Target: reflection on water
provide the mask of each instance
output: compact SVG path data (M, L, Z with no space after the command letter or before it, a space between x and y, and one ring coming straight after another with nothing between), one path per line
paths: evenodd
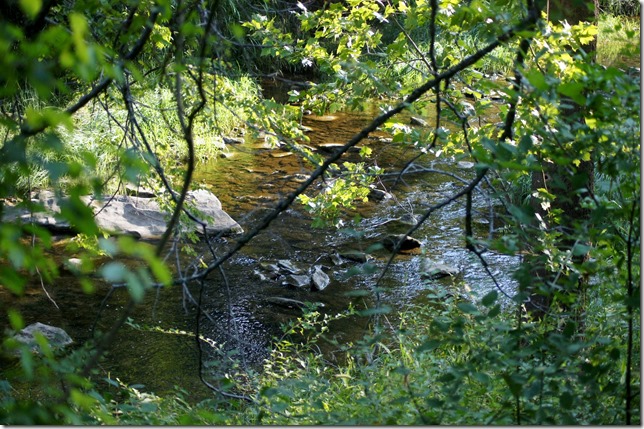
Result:
M268 296L323 303L321 311L333 314L345 311L351 302L360 309L370 302L364 298L346 297L345 292L372 287L379 273L346 277L347 270L357 264L351 261L337 267L331 257L333 253L349 250L366 251L386 235L405 232L409 225L399 220L406 215L419 215L464 185L449 174L415 173L407 176L393 187L394 176L383 176L381 183L394 197L388 200L362 204L357 208L362 218L356 234L331 228L311 229L311 217L298 204L281 214L272 224L205 281L201 297L204 314L200 318L200 333L222 347L219 351L203 346L205 361L222 362L222 353L240 349L242 365L257 367L268 355L272 338L280 333L280 325L300 314L300 310L281 307L267 302ZM144 384L144 390L167 393L176 385L188 390L192 399L206 398L210 393L199 380L199 362L195 339L189 335L196 327L196 307L186 296L199 296L198 285L191 285L189 290L174 288L151 293L132 316L138 324L186 331L173 334L143 331L127 326L121 330L109 355L102 365L102 369L128 383ZM199 167L194 180L216 193L224 209L249 232L276 202L299 185L303 176L312 172L312 166L295 155L269 156L270 151L254 142L228 146L230 156L213 160ZM439 288L456 288L450 280L422 281L419 272L420 260L427 257L461 269L463 282L480 297L497 286L484 271L478 258L465 250L463 222L465 207L459 200L435 212L414 235L424 246L421 254L399 256L382 280L382 302L395 308L402 308L408 303L422 301L426 292ZM59 311L40 294L39 298L23 301L26 323L38 321L63 327L80 342L87 339L104 295L85 296L64 280L51 292L59 306ZM308 266L321 263L331 278L331 284L322 292L290 288L260 277L254 271L261 262L272 262L285 259ZM314 147L326 143L344 143L375 116L376 111L352 114L336 113L333 121L304 116L304 125L311 128L309 144ZM411 149L401 149L371 138L362 142L372 148L379 166L390 172L399 170L412 156ZM485 258L501 287L510 295L513 287L507 270L518 261L507 256L486 254ZM417 166L448 171L468 181L475 174L473 169L459 169L454 160L426 156L416 161ZM347 341L359 338L369 321L344 319L333 324L334 333ZM110 298L98 324L98 329L106 329L125 303L127 291L119 290ZM473 202L480 225L476 231L482 238L487 235L489 206L484 194L476 193ZM382 270L390 256L384 249L372 251L375 266ZM206 373L212 381L219 373L214 368ZM357 154L347 154L345 159L357 161ZM221 242L217 251L223 252L228 244Z

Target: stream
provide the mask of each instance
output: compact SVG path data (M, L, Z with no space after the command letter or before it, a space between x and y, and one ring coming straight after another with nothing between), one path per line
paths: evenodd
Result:
M355 211L361 218L357 227L315 229L311 227L312 218L298 202L287 210L204 282L201 300L205 316L200 317L200 333L223 347L220 351L203 344L204 374L210 381L226 369L221 364L230 361L221 353L235 354L241 368L260 369L262 361L268 357L272 339L281 334L280 325L300 315L302 310L273 304L270 299L275 297L320 303L319 311L331 315L346 311L351 304L360 309L373 304L372 296L349 296L346 292L369 291L391 255L386 249L369 249L389 234L401 234L410 227L403 219L417 216L464 186L455 176L470 181L476 172L470 164L429 154L414 162L415 173L408 174L392 188L396 176L384 174L376 183L377 187L390 193L392 198L360 203ZM125 326L120 330L111 350L101 364L102 373L161 395L169 393L176 386L188 392L187 398L196 401L213 395L199 379L199 353L193 333L196 325L196 307L189 297L197 298L199 291L196 284L184 289L177 287L150 292L132 315L135 323L173 331L164 333ZM437 211L412 235L422 243L421 252L397 256L381 282L380 303L398 311L410 304L423 303L428 293L438 290L470 290L479 297L496 288L476 256L466 250L464 238L465 200L459 200ZM313 168L298 156L283 149L269 149L262 142L247 140L244 144L227 145L226 155L199 166L195 176L195 182L210 190L221 200L223 208L247 231L252 230L282 197L297 187ZM99 285L96 294L84 294L79 287L70 287L73 277L63 275L58 285L47 286L52 301L44 293L39 283L29 287L25 296L18 299L0 289L0 300L21 309L26 324L40 322L62 327L80 344L91 336L96 316L103 307L95 328L106 331L127 302L127 290L118 288L103 304L109 285ZM302 124L309 128L310 146L316 148L329 143L345 143L379 113L374 108L363 112L342 112L327 116L304 115ZM261 264L274 263L280 259L304 266L322 265L331 280L329 286L321 291L288 287L262 275ZM397 172L415 153L412 148L401 148L386 142L384 133L377 133L359 144L369 146L378 165L388 173ZM514 285L509 273L518 262L516 258L488 252L485 258L500 287L511 296ZM332 323L332 334L345 343L359 339L368 327L369 319L356 316ZM458 282L451 279L425 280L420 277L420 264L425 257L461 270ZM490 202L480 191L473 197L475 237L487 237L490 231ZM340 265L334 253L367 251L373 258L376 272L347 276L347 272L361 263L344 259ZM222 253L236 238L230 237L216 242L216 251ZM360 161L357 152L343 155L343 160ZM310 192L320 190L321 182L317 180ZM421 172L422 168L448 173ZM324 350L332 358L335 350Z

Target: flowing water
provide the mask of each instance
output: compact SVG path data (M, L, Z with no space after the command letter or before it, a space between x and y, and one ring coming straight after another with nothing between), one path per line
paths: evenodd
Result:
M385 134L379 132L360 144L372 147L376 163L387 172L377 182L378 188L389 191L393 198L359 204L356 211L361 220L358 225L343 229L311 227L311 217L299 203L290 208L204 282L201 300L205 315L200 318L200 333L224 347L220 351L203 346L206 378L218 373L216 364L225 360L220 353L238 350L241 365L257 369L268 356L272 338L280 334L280 325L300 315L300 309L283 307L270 302L276 297L321 303L320 311L331 315L343 312L352 304L359 308L373 304L372 296L347 296L347 292L370 291L389 258L389 251L373 248L385 235L403 233L410 227L403 219L418 215L462 188L476 174L471 166L428 154L414 162L415 173L406 175L394 187L395 173L416 154L412 148L398 148L384 140ZM198 296L198 285L187 288L162 289L148 295L132 316L135 323L178 331L167 333L123 327L102 366L104 373L128 383L140 384L144 390L163 394L178 386L189 392L189 398L197 400L212 394L199 380L200 359L196 341L190 334L196 326L196 307L189 298ZM466 250L464 244L464 201L457 201L435 212L413 235L422 243L422 252L397 256L381 282L380 303L399 310L411 303L422 303L428 293L439 289L460 292L467 288L480 297L496 287L477 257ZM219 197L225 210L247 231L252 230L280 199L297 187L313 168L298 156L281 149L268 149L259 141L247 141L242 144L228 146L226 157L214 159L199 168L194 179ZM105 300L109 287L103 284L95 295L84 295L69 276L47 288L56 305L42 292L40 285L29 287L26 297L15 299L0 289L2 301L10 305L20 305L27 324L38 321L62 327L79 343L91 337L92 328L107 330L127 301L127 290L118 289ZM357 113L335 113L331 117L303 116L303 125L309 127L310 146L317 148L326 143L345 143L378 114L375 110ZM322 291L292 288L261 276L261 264L279 261L287 260L305 267L321 264L331 279L330 285ZM517 262L515 258L487 253L485 258L501 288L510 295L514 286L508 273ZM460 283L447 279L421 280L420 264L425 257L461 269ZM486 237L490 230L491 206L483 192L476 192L473 199L475 236ZM331 332L344 342L355 340L365 332L369 322L366 318L353 317L333 323ZM377 271L348 277L347 272L361 263L346 260L340 265L331 257L335 252L369 252ZM235 237L216 242L216 251L222 253ZM360 161L357 153L348 153L343 160ZM311 192L319 190L323 183L317 181Z

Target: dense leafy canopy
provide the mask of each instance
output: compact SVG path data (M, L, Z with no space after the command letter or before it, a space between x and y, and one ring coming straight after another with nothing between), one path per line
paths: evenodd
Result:
M72 352L56 353L42 337L38 356L10 337L26 325L18 308L2 308L7 325L2 350L19 353L18 373L38 394L24 395L14 392L9 375L0 381L0 422L64 424L607 424L640 423L640 73L621 64L599 64L588 44L602 35L594 24L550 21L541 2L492 0L373 1L363 0L291 2L146 0L115 2L97 1L9 0L0 7L0 215L11 206L42 210L30 197L32 191L49 187L69 197L60 214L79 233L74 240L86 273L98 272L105 282L126 284L132 300L112 329ZM475 187L485 185L499 206L504 228L485 240L473 240L469 210L463 233L467 247L485 264L486 251L524 256L515 276L519 289L503 307L497 291L472 301L435 295L429 304L397 315L398 327L382 327L383 308L372 309L374 332L355 344L336 344L348 358L338 366L330 365L314 344L327 340L330 318L312 309L291 323L260 374L246 374L243 383L228 378L212 389L222 395L196 406L185 396L159 399L108 377L108 387L100 387L98 365L116 331L125 323L134 305L155 287L202 281L292 204L303 203L315 217L314 225L347 224L353 203L367 197L370 183L381 173L365 145L360 163L339 163L340 156L378 128L390 132L394 145L406 145L416 155L475 160L477 177L439 205L469 199ZM189 255L198 238L180 227L195 220L183 209L196 164L224 146L224 137L239 126L275 145L286 144L316 169L308 179L269 213L257 230L247 232L224 256L212 252L188 278L166 262L168 247L181 248ZM114 238L100 231L81 196L122 192L127 183L168 191L159 199L173 212L162 240L153 247L126 237ZM29 277L52 284L60 273L51 253L53 233L35 224L4 222L0 224L0 287L16 297L25 294ZM308 149L300 120L305 110L323 114L345 109L361 109L367 99L379 105L381 115L334 154L325 158ZM290 91L289 105L261 98L257 78L304 75L310 81ZM420 113L434 109L437 121L426 128L411 128L398 117L400 112ZM611 31L623 38L627 58L639 53L639 35L618 25ZM328 192L315 194L308 188L316 179L336 177ZM89 294L96 290L91 276L79 275L79 282ZM139 269L116 261L119 256L142 262ZM592 8L594 2L578 1L571 7ZM115 259L97 270L98 257ZM492 97L501 101L491 121ZM438 205L421 217L426 222Z

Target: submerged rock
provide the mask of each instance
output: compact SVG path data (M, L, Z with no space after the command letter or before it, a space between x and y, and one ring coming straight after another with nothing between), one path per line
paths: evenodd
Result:
M413 214L414 213L406 213L396 220L399 224L412 226L417 224L421 216Z
M309 115L307 118L308 120L320 122L326 122L335 121L338 117L339 116L329 115L324 115L320 116L316 115Z
M227 144L241 144L245 143L245 141L244 137L230 137L224 136L223 139L224 143Z
M345 259L347 259L352 261L361 263L365 263L372 259L372 257L364 252L356 251L349 250L344 252L339 253L339 256Z
M307 275L300 275L292 274L287 276L286 276L282 283L282 285L286 286L290 286L298 289L303 288L309 287L311 284L311 277Z
M275 305L286 308L291 309L297 308L302 309L307 307L307 303L297 300L288 298L280 297L267 297L265 302ZM319 302L314 303L314 305L318 307L324 307L324 304Z
M306 306L304 302L288 298L278 297L266 297L266 301L271 304L291 309L296 308L304 308Z
M447 277L452 277L456 276L460 274L460 269L447 265L442 262L437 262L432 260L428 258L421 259L420 268L420 272L421 278L433 280L442 278Z
M341 255L336 252L329 254L329 258L334 265L338 266L343 264L344 262L343 257L342 259Z
M303 271L300 268L296 267L294 263L289 260L277 260L277 265L280 270L281 271L286 273L287 274L299 274Z
M280 271L281 271L280 267L277 264L273 263L264 262L260 262L259 266L265 271L266 271L269 278L274 279L281 275Z
M420 248L423 245L420 241L410 236L401 234L399 235L390 235L383 239L382 243L385 248L390 251L394 251L397 245L400 241L400 246L398 251L403 253L413 251Z
M370 200L375 201L387 201L393 198L393 197L389 192L375 188L371 187L369 192L368 197Z
M69 258L62 262L61 267L60 267L62 271L65 271L77 274L77 273L81 273L83 265L83 261L79 258Z
M254 269L256 270L253 270L253 274L260 280L258 281L264 282L270 280L270 278L259 270L258 269Z
M270 156L274 158L282 158L290 156L294 155L293 154L293 153L289 151L281 151L277 152L270 152Z
M254 274L262 281L269 280L273 280L283 286L287 286L298 289L310 288L313 291L321 291L328 287L330 283L330 278L323 270L323 265L316 265L312 266L307 269L289 260L283 259L276 262L277 263L260 262L259 269L255 269Z
M132 184L125 184L125 191L126 195L135 196L141 198L153 198L157 196L157 193L152 189L144 187L131 185Z
M475 167L475 163L470 161L458 161L457 163L457 167L461 169L471 169Z
M328 143L321 143L317 145L317 151L327 153L333 153L340 149L340 148L344 147L344 144L340 143L335 143L332 142Z

